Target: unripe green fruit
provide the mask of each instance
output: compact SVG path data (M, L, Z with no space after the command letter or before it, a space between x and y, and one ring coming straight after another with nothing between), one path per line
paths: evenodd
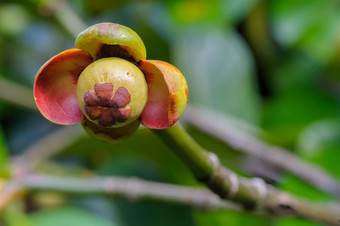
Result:
M88 120L93 122L100 126L110 128L115 128L125 126L138 119L143 110L147 100L148 91L146 81L144 75L140 69L129 61L120 58L112 57L100 59L87 66L80 75L77 86L77 100L80 108Z
M104 47L104 52L109 52L109 54L104 54L104 57L113 56L123 58L129 60L133 62L137 62L143 59L146 59L146 50L143 42L136 32L129 28L125 26L119 24L113 23L100 23L92 26L88 28L79 34L76 39L75 44L76 48L82 49L89 52L93 59L103 58L102 53Z

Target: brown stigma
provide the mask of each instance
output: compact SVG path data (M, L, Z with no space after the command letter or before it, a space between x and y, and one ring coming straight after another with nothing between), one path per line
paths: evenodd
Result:
M119 122L124 122L128 120L132 113L132 109L126 105L130 103L131 97L128 91L125 87L119 87L114 94L113 89L113 84L109 83L98 83L93 86L95 91L89 90L84 94L84 98L85 104L84 109L92 121L98 119L98 125L105 127L111 126Z

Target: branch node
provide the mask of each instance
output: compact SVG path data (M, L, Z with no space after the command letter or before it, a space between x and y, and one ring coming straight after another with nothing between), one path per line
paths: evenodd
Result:
M228 193L228 197L231 198L238 192L240 184L239 179L237 175L233 173L231 173L229 178L230 184L230 189Z
M253 186L257 191L260 197L260 200L264 200L267 196L268 192L268 188L264 180L260 178L254 178L250 180L252 181L251 182Z
M214 169L216 169L220 166L220 162L218 157L215 153L209 152L208 151L208 156L211 161L213 165Z

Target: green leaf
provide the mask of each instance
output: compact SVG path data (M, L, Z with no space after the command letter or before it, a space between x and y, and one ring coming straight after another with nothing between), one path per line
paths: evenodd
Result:
M315 86L318 82L323 72L321 67L317 64L310 57L306 57L296 53L293 53L286 56L282 59L279 62L276 66L272 71L272 75L271 79L273 84L271 84L276 93L282 93L289 94L296 91L308 89L315 89Z
M285 175L280 182L279 185L280 188L292 194L314 200L330 200L331 196L321 191L307 183L301 179L296 177L297 176L289 175Z
M195 221L197 226L208 226L206 225L223 226L227 225L238 226L248 225L259 226L267 226L272 225L269 219L263 216L251 214L252 213L246 213L231 211L222 211L210 212L194 211L193 214Z
M5 138L4 138L1 126L0 127L0 177L7 177L9 176L8 165L8 151L6 147Z
M221 6L224 10L231 22L235 23L241 21L247 14L258 1L259 0L225 0L221 2Z
M117 224L113 222L109 222L109 221L95 214L84 209L73 207L63 207L56 209L48 209L37 211L30 215L30 217L35 226L93 226L117 226Z
M281 217L276 220L275 226L323 226L324 224L317 223L309 221L304 219L300 219L291 217Z
M258 124L259 120L259 95L255 80L254 73L253 60L248 48L245 44L241 37L232 30L224 31L215 27L196 26L185 30L181 30L176 36L176 40L173 47L174 63L182 72L188 81L189 89L190 103L207 107L242 119L254 125Z
M340 154L339 150L340 142L340 128L339 121L336 117L335 119L328 119L314 122L304 129L300 135L297 146L297 150L299 155L303 158L313 162L317 163L327 170L336 177L340 178L340 171L339 164Z
M15 201L17 202L12 203L8 206L2 211L1 212L1 217L6 226L35 226L28 216L25 212L24 208L24 203L20 201Z
M190 208L171 204L167 203L154 202L148 201L141 201L132 203L130 202L115 200L115 206L127 225L149 226L152 225L159 226L157 225L166 226L195 226L192 219L191 214Z
M338 103L334 98L329 95L316 90L304 89L291 90L291 92L279 94L270 99L267 103L264 110L264 118L263 123L264 129L268 131L286 143L291 143L295 142L299 134L303 128L313 121L337 116L339 114Z
M327 62L335 52L338 38L339 29L338 25L340 21L340 12L337 0L276 0L271 2L271 22L274 33L274 35L281 45L285 47L294 47L300 49L314 57L322 63Z
M172 1L167 1L168 10L175 22L180 25L190 25L198 23L223 23L223 13L219 0L198 0L194 1L190 0L174 0Z
M190 25L202 23L211 24L217 24L236 23L243 19L258 0L198 0L194 1L190 0L173 0L171 1L167 1L168 10L175 22L180 25Z
M131 2L131 0L113 0L115 1L109 0L98 0L94 1L84 1L84 3L86 10L93 14L97 14L102 13L107 11L116 9L122 6L127 3Z
M7 163L8 155L6 146L5 141L5 139L2 131L1 124L0 126L0 167L2 167Z
M2 33L8 35L17 35L22 32L27 26L30 20L30 16L28 11L22 6L18 4L10 3L6 4L4 4L0 5L0 33Z

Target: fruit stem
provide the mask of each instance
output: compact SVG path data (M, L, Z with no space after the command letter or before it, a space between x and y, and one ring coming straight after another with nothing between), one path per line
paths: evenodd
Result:
M162 130L153 130L153 132L157 134L163 141L169 145L176 154L180 157L193 173L198 180L204 179L212 173L214 169L214 163L210 157L209 159L209 153L204 150L185 130L185 129L177 123L175 125L166 129Z

